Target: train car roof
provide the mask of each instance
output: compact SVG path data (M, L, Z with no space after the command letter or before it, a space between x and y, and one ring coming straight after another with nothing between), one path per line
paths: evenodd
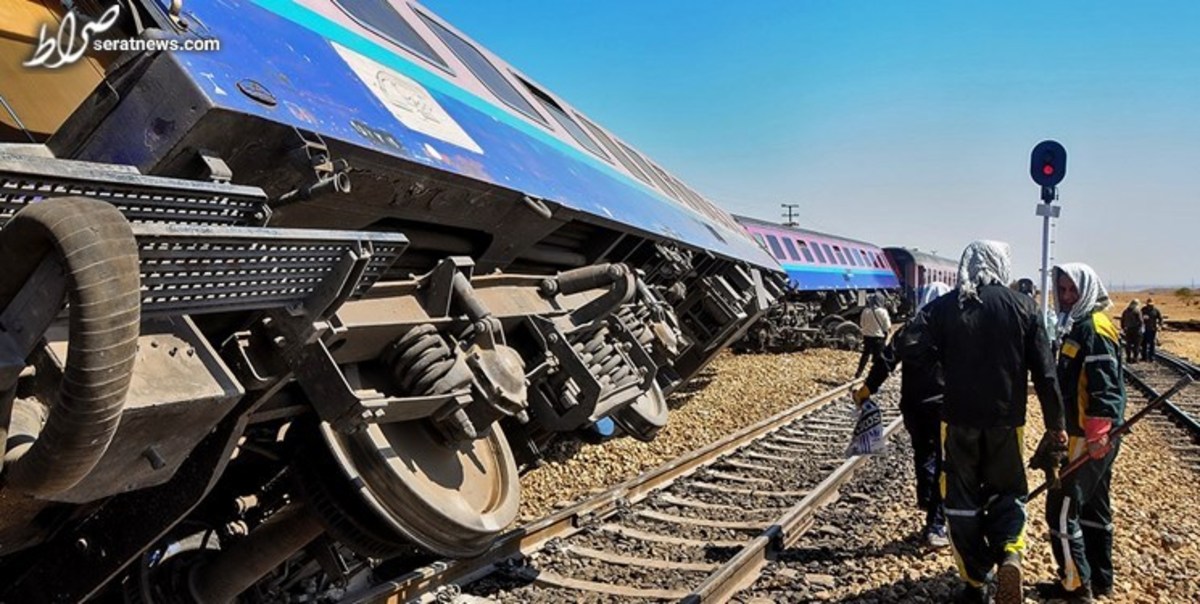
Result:
M746 216L734 214L734 218L743 225L767 228L787 232L793 232L837 241L841 241L875 249L884 249L876 244L839 235L830 234L804 228L788 226Z
M912 248L897 246L888 246L883 248L886 251L901 251L909 255L917 262L924 265L935 265L939 264L951 266L957 268L959 262L955 260L939 256Z
M168 53L208 104L236 114L254 116L410 162L471 178L581 212L600 224L613 223L775 270L779 267L725 211L699 195L646 156L603 129L420 4L398 1L371 4L371 12L356 15L352 4L311 0L189 0L184 8L195 26L177 35L219 37L222 47L215 53ZM152 164L160 151L127 144L122 161L136 165ZM576 129L569 128L548 106L560 109ZM581 133L596 149L579 143Z

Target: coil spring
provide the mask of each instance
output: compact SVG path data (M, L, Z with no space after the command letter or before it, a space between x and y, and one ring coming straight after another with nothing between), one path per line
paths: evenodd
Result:
M608 341L608 334L607 329L597 329L584 341L573 344L573 348L588 366L590 371L602 387L620 388L636 381L638 377L633 367L626 363L618 350L619 344Z
M446 342L432 325L422 325L409 331L394 344L388 355L387 363L392 369L396 384L400 386L404 394L413 395L441 394L464 387L469 379L469 374L463 379L455 380L451 383L444 383L443 379L450 374L456 363L456 357Z
M623 324L629 329L634 336L637 342L644 348L650 347L655 337L655 335L649 326L650 320L650 309L644 305L635 307L625 306L618 313L618 317Z

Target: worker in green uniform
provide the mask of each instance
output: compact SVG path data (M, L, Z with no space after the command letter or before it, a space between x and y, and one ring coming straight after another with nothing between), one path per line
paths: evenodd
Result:
M1087 454L1092 459L1076 472L1062 480L1060 488L1049 491L1046 507L1046 520L1050 528L1052 549L1058 566L1059 581L1040 585L1039 592L1044 597L1074 602L1090 602L1094 596L1110 594L1113 585L1111 483L1113 465L1120 444L1109 441L1108 434L1123 422L1126 398L1122 373L1122 360L1118 330L1103 311L1112 305L1107 293L1095 271L1085 263L1068 263L1054 267L1057 304L1062 317L1059 333L1066 334L1062 340L1057 369L1065 410L1069 461Z

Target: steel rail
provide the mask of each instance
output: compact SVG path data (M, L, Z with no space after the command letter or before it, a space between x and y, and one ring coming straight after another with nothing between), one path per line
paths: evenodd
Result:
M476 558L438 562L412 571L357 593L347 594L341 603L385 602L389 604L418 600L444 586L465 584L491 574L504 561L540 550L549 540L571 536L586 526L616 513L621 509L641 501L654 492L731 452L740 448L813 411L862 383L863 378L857 378L813 397L793 407L762 420L723 439L672 460L577 504L502 535L488 552Z
M1194 438L1200 438L1200 422L1186 411L1173 403L1169 399L1161 405L1165 413L1173 420L1191 433ZM1156 360L1181 373L1200 379L1200 368L1182 359L1161 351L1156 351ZM1132 382L1150 398L1155 398L1160 394L1134 371L1126 367L1125 372Z
M805 497L786 512L761 534L710 575L700 586L680 601L692 604L727 601L738 592L750 586L761 574L762 569L776 554L796 544L811 525L816 514L822 507L836 496L838 489L852 478L854 472L867 460L867 456L856 456L848 459L808 493ZM902 417L897 417L887 427L884 433L886 438L891 436L903 423Z

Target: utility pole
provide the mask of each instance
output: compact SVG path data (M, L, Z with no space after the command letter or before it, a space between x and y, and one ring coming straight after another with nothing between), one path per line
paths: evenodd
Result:
M785 226L793 227L797 226L798 223L794 221L795 210L799 208L799 204L785 204L780 205L787 211L783 216L787 219L784 223Z

